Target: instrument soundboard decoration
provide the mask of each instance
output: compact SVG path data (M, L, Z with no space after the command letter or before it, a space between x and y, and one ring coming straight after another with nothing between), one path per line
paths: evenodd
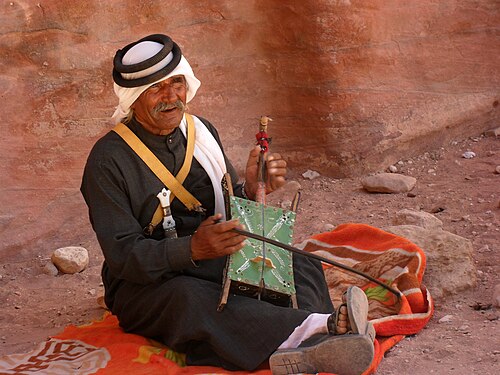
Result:
M277 246L252 238L247 238L245 245L241 250L229 256L225 268L222 294L218 310L222 310L227 303L230 294L237 294L259 299L281 306L290 306L297 308L296 295L293 272L293 258L292 253ZM295 197L289 210L266 205L265 198L266 159L265 155L269 147L270 139L267 135L267 128L269 117L264 116L260 118L259 131L256 135L257 141L261 148L258 165L258 188L255 201L234 196L229 174L225 175L222 182L224 192L227 221L235 217L245 226L247 231L288 245L292 243L293 230L296 217L296 211L299 199L299 192Z

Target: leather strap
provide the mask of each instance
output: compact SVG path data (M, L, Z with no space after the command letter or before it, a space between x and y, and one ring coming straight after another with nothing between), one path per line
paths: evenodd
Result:
M195 137L195 128L193 119L191 115L186 113L187 127L187 145L185 158L182 166L179 172L175 177L133 132L127 126L122 123L117 124L113 129L133 150L172 193L170 200L171 201L176 197L190 210L198 211L202 210L200 202L188 191L182 185L190 170L194 153ZM159 204L147 229L150 231L160 223L163 218L163 214L161 206Z

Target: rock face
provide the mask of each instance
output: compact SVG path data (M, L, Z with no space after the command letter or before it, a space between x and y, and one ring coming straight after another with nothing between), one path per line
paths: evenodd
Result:
M357 2L346 0L267 1L198 1L180 0L176 2L123 0L97 1L13 1L0 2L0 87L3 115L0 143L1 194L0 231L4 239L4 254L28 255L27 244L45 246L42 239L50 234L65 243L90 238L85 207L78 191L83 165L95 140L112 128L109 119L117 102L113 94L111 76L112 59L117 49L150 33L165 32L178 42L203 84L189 111L205 116L218 127L227 152L237 168L241 170L253 141L260 115L267 114L275 119L269 128L273 150L286 154L290 167L306 170L312 168L326 176L360 175L393 163L401 158L443 145L452 138L474 135L498 125L498 64L499 46L496 42L499 10L497 0L412 0L404 4L380 0ZM30 228L29 233L17 233L20 227Z
M438 299L447 296L456 294L475 286L477 281L477 275L476 270L472 256L472 245L469 240L446 231L439 229L428 229L413 225L402 225L385 228L386 231L408 239L421 248L425 253L427 257L427 265L426 272L424 276L424 282L429 289L433 297Z

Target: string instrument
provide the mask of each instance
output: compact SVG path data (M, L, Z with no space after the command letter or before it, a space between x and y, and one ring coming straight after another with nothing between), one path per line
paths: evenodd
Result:
M224 273L223 288L218 310L223 310L230 294L238 294L270 302L277 305L297 308L296 293L294 283L292 253L279 247L254 238L249 237L241 250L229 256ZM299 192L295 197L289 210L266 205L266 180L267 176L266 157L271 139L267 136L267 129L270 118L264 115L259 122L259 130L256 136L257 143L261 148L258 161L258 186L255 201L234 196L229 174L225 174L222 184L224 192L227 219L236 218L243 224L248 232L286 244L291 245L299 197Z

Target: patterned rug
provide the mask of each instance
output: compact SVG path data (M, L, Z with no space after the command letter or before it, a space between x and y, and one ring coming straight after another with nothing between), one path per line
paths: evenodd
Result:
M368 297L370 309L369 316L376 330L375 351L374 361L365 374L374 373L386 351L408 335L416 334L427 324L433 313L432 300L422 281L426 263L424 252L414 244L405 239L367 225L359 224L344 224L332 231L314 236L297 246L307 251L316 253L359 270L401 291L404 296L399 300L384 288L361 277L325 264L325 274L334 306L340 302L342 293L350 285L356 285L362 288ZM30 353L8 355L0 358L0 374L42 374L46 375L89 374L165 374L170 375L193 374L250 374L250 372L230 372L217 367L186 366L184 355L173 351L159 343L140 336L123 332L115 316L107 312L102 319L83 326L69 326L60 334L41 344ZM271 375L269 369L264 368L251 373Z

